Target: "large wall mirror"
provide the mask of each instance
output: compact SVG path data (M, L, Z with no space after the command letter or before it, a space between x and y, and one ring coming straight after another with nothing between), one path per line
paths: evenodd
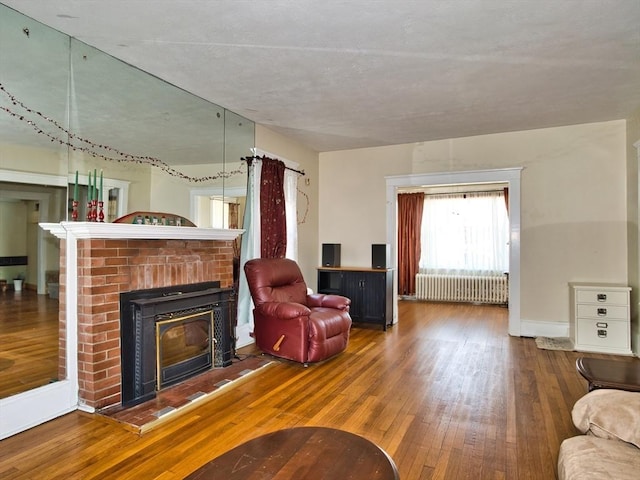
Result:
M158 212L190 220L199 227L227 228L236 226L229 218L241 203L246 179L246 165L240 159L252 155L256 126L249 120L172 85L0 4L0 221L0 359L0 399L57 380L58 347L56 286L60 257L59 241L38 227L39 222L73 221L73 200L78 201L77 221L86 221L86 203L92 195L104 203L104 221L109 222L135 212ZM31 339L41 347L38 352L11 346L23 340L17 322L45 322L44 317L50 317L54 328L40 333L41 337ZM23 280L20 291L15 290L13 279ZM30 318L22 318L26 311L38 313ZM41 372L30 372L30 368L37 365ZM218 213L220 204L224 207L222 217Z

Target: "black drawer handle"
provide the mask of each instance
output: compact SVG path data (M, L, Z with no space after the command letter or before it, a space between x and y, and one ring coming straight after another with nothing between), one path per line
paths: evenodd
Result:
M607 336L607 330L601 329L599 330L597 330L598 337L601 338L606 338Z
M598 294L597 295L597 301L600 302L606 302L607 300L607 294L600 293Z
M597 311L597 315L600 316L606 316L607 314L607 309L605 308L598 308Z

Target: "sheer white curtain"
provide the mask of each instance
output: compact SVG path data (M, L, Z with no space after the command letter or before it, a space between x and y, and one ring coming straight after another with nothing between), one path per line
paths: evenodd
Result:
M422 255L420 261L420 272L465 275L501 275L509 271L509 221L503 192L478 192L462 194L425 195L421 236L422 240Z
M290 259L297 261L298 253L297 217L297 189L298 173L289 169L285 169L284 181L285 210L287 229L287 243L285 256Z
M253 324L252 313L253 307L246 278L243 267L247 260L260 257L260 242L261 234L259 218L260 218L260 206L259 183L261 172L261 162L254 161L248 171L246 202L242 228L245 230L241 239L241 247L240 270L238 293L237 322L238 327L245 327ZM244 344L245 339L241 339Z

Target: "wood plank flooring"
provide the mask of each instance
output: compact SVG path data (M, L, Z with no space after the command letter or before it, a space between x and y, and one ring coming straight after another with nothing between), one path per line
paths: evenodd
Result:
M381 446L396 462L402 479L555 479L558 447L562 439L576 435L569 413L575 401L586 392L587 386L575 369L576 352L545 351L537 349L533 339L507 336L507 310L501 307L403 302L399 306L399 323L383 333L379 328L354 327L347 351L332 360L306 368L292 362L279 362L261 374L142 436L84 413L75 412L0 442L0 479L181 479L215 457L256 436L289 427L310 425L338 428L364 436Z
M47 295L38 295L34 290L24 289L20 292L12 291L0 292L0 399L35 388L57 380L58 372L58 315L59 305L58 300L52 299Z

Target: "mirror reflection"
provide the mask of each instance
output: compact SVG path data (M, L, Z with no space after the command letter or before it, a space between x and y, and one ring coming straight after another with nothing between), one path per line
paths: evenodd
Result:
M160 212L190 220L198 227L232 228L243 203L246 169L240 158L250 156L254 143L254 124L247 119L141 71L87 45L0 5L0 242L0 399L59 379L65 374L58 372L58 320L59 300L57 296L60 255L59 241L41 230L37 223L73 220L73 200L77 201L77 221L87 221L87 203L92 197L103 202L104 222L111 222L135 212ZM222 214L213 214L222 202ZM12 280L23 280L19 289Z

